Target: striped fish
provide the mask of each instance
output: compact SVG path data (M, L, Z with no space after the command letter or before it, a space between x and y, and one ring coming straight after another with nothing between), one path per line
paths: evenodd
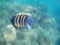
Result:
M30 28L30 27L32 24L32 19L29 13L19 13L14 16L12 16L10 20L14 27L19 28Z

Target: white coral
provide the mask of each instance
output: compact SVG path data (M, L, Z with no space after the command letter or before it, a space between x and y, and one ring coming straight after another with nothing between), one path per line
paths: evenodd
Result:
M5 28L7 29L3 32L3 35L5 40L11 42L9 41L14 41L16 38L16 32L15 28L11 25L9 25Z

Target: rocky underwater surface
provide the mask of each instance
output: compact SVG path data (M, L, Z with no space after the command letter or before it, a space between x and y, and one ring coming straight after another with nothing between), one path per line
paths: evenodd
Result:
M8 1L9 2L4 2L2 3L1 1L0 6L0 45L60 45L60 33L59 29L60 31L60 26L57 25L59 25L55 19L53 17L49 16L48 12L49 8L48 9L47 5L43 4L40 4L35 6L27 4L24 4L20 3L22 4L17 3L13 3ZM13 26L10 21L10 17L18 13L23 13L21 12L27 13L31 13L32 15L35 19L34 24L31 29L27 30L25 30L23 29L22 31L18 30L16 30Z

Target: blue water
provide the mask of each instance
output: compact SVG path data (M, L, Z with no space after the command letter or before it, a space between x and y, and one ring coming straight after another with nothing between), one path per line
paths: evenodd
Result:
M0 45L60 45L60 0L0 0ZM27 31L23 29L22 31L18 30L15 29L13 25L12 25L10 21L10 17L18 13L23 13L21 12L28 13L32 14L32 17L34 17L34 23L32 27L30 27L32 28Z

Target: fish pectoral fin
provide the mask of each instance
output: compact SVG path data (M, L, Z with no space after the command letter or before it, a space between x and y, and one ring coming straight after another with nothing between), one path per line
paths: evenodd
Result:
M28 23L27 25L28 29L31 29L31 27Z
M27 23L24 27L24 29L28 30L31 29L30 25L28 24Z

